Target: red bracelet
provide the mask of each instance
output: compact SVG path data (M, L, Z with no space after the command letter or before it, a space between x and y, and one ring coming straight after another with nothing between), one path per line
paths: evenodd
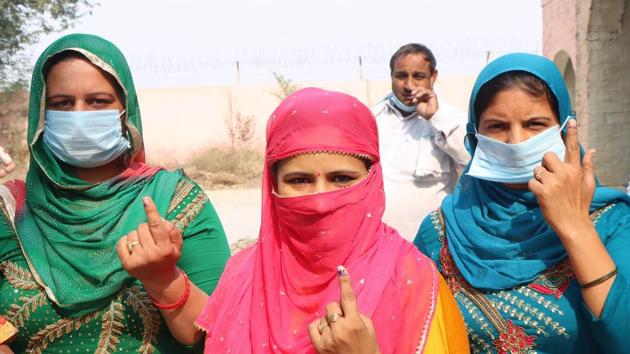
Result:
M190 281L185 272L179 269L180 273L181 273L185 280L185 289L184 293L180 299L176 303L169 305L164 305L159 303L151 297L150 298L153 304L158 308L162 310L178 309L184 305L187 301L190 295Z

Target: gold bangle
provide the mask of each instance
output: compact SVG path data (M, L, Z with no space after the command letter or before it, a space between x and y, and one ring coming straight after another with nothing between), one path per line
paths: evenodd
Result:
M615 265L615 268L610 272L596 279L581 286L582 289L586 289L600 284L611 278L617 274L618 273L618 269Z

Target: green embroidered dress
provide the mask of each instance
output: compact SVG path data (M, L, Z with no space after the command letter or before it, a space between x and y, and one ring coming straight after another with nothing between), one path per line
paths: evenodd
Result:
M96 36L76 34L63 37L54 43L40 56L33 73L29 111L28 141L31 157L26 183L14 182L0 186L0 313L20 330L11 347L15 353L185 353L189 351L173 339L159 312L153 305L139 282L129 276L122 267L115 250L117 240L147 220L142 203L143 196L151 196L162 214L183 231L184 243L182 256L178 264L196 285L208 293L213 291L229 256L229 248L218 216L203 190L180 171L167 171L145 165L140 114L135 90L129 69L123 55L114 45ZM92 63L112 76L123 90L126 113L122 116L131 147L124 157L128 167L122 174L97 184L91 184L72 175L64 164L55 159L43 142L45 95L46 90L43 72L47 61L56 54L68 50L80 53Z

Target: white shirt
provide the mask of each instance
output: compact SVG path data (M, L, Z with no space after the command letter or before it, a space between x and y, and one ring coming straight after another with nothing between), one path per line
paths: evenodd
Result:
M457 182L458 174L467 163L470 157L464 145L466 115L455 108L440 102L438 110L429 121L414 112L404 117L386 98L371 110L376 117L379 133L380 157L385 181L386 205L384 221L398 230L405 239L413 240L424 217L439 206L444 196L452 192Z

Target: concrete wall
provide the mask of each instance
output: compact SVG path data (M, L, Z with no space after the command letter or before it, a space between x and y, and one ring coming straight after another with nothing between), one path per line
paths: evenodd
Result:
M230 141L225 121L232 115L238 113L247 116L254 116L256 121L256 131L252 142L255 147L264 148L266 120L281 100L272 94L279 89L276 84L259 84L257 85L243 85L139 90L139 98L143 120L143 125L148 158L152 161L167 163L184 161L211 146L229 145ZM390 81L377 81L329 82L310 82L296 83L301 87L314 86L344 92L355 96L370 107L390 92ZM475 77L471 76L439 76L435 88L438 93L439 100L466 111L470 93Z
M616 186L626 186L630 177L630 91L630 0L543 0L543 54L555 61L564 75L572 95L573 103L579 122L581 142L588 148L594 148L598 150L596 162L597 174L603 183ZM569 70L569 64L573 65L574 71Z
M588 19L586 23L579 23L578 40L580 42L578 56L580 63L578 70L586 80L582 79L581 87L583 104L582 108L586 110L588 135L587 143L589 147L598 149L597 170L599 178L606 184L621 186L626 185L630 176L630 10L630 0L583 0L578 2L578 11L590 11L589 16L583 15L578 18L583 21Z

